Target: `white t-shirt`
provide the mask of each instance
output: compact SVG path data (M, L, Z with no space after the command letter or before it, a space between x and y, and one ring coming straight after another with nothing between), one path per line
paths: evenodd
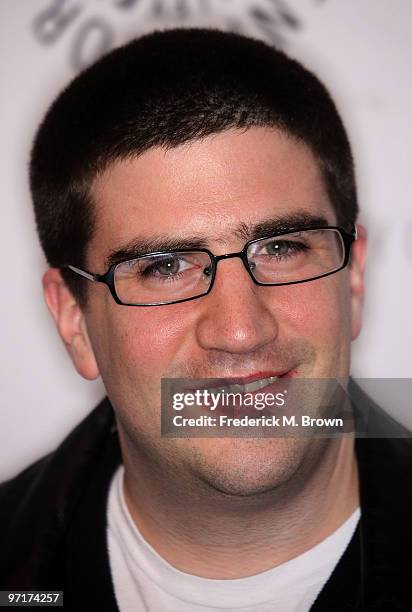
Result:
M119 466L113 478L110 488L108 502L108 545L110 565L117 603L121 612L211 612L232 610L244 612L307 612L328 579L347 546L356 528L360 515L359 507L339 529L315 547L279 566L251 577L229 580L206 579L179 571L162 558L144 539L134 523L126 505L123 492L123 466Z

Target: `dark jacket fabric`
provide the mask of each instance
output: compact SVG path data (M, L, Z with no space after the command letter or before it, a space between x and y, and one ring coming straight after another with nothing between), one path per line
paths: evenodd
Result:
M88 610L117 611L109 564L106 531L107 494L112 476L121 462L121 456L113 410L106 398L63 442L57 450L31 466L15 478L0 486L0 590L64 590L64 610ZM408 432L394 422L381 411L368 412L372 403L359 391L358 399L363 405L362 411L356 411L357 417L378 436L383 432L386 437L357 438L355 445L360 481L361 520L349 545L312 608L312 612L377 611L391 612L412 610L412 512L410 508L412 484L412 445Z

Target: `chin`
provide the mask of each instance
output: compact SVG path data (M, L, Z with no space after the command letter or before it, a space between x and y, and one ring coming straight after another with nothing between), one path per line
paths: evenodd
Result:
M192 459L195 459L192 469L205 484L216 491L228 495L239 497L260 496L284 487L293 477L299 469L305 456L308 445L308 439L285 438L253 439L226 438L212 441L206 440L209 446L205 448L197 448Z

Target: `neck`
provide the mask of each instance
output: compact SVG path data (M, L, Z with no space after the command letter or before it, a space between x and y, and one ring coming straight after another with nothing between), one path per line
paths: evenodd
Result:
M161 469L140 455L127 452L124 436L120 435L125 467L124 493L127 506L136 525L148 543L167 561L179 570L205 578L232 579L253 575L282 564L311 548L333 533L353 512L359 506L357 468L354 450L354 441L351 437L328 440L320 460L313 462L312 468L299 479L296 475L287 482L271 490L248 496L229 495L213 488L209 484ZM302 464L311 464L304 460Z

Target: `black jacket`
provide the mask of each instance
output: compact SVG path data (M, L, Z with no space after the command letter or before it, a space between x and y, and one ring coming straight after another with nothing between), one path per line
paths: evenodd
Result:
M113 410L106 398L63 442L56 451L31 466L15 478L0 486L0 590L64 590L64 610L85 610L117 611L111 577L106 541L106 509L108 489L112 475L121 461L121 457ZM407 432L385 416L381 411L368 416L370 401L364 395L361 419L375 430L397 438L357 439L355 444L360 480L361 521L347 549L312 608L313 612L374 611L391 612L412 610L412 563L411 559L412 515L410 508L412 480L412 444Z

